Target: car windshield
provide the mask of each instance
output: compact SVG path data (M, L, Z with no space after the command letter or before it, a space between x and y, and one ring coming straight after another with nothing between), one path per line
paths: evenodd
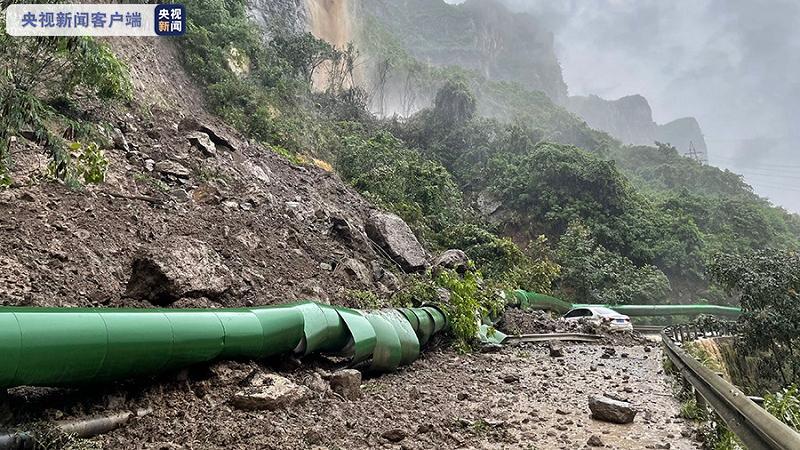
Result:
M612 310L608 308L598 307L600 308L591 308L591 309L596 315L607 316L619 315L617 312Z

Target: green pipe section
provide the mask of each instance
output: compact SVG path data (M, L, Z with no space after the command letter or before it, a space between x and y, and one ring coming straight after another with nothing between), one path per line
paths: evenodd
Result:
M521 309L538 309L556 312L562 314L572 309L573 305L560 299L547 295L520 290L513 291L514 297L517 301Z
M692 304L688 305L608 305L609 308L620 313L633 317L650 316L685 316L708 315L720 316L736 318L741 314L741 309L736 307L730 307L714 305L700 304Z
M21 308L13 307L0 308L0 388L19 386L59 386L85 384L148 375L219 359L256 359L291 353L306 355L315 352L335 353L351 358L352 365L367 364L371 370L391 370L414 361L419 356L420 344L428 341L433 333L443 330L447 325L446 316L436 307L376 311L369 313L310 302L268 307L230 309L186 309Z
M702 314L737 318L741 313L741 308L702 304L678 305L608 305L572 304L554 297L522 290L517 290L512 292L521 309L540 309L563 314L573 308L593 306L602 306L632 317L655 316L693 316Z

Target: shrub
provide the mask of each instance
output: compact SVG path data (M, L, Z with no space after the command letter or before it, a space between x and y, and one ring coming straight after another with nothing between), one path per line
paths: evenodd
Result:
M8 172L12 162L9 149L11 138L26 129L31 130L36 141L44 147L50 156L52 173L58 179L71 182L68 178L75 170L68 167L71 160L68 147L61 135L65 129L81 129L80 124L59 112L54 105L71 101L77 90L102 99L131 99L132 88L125 65L115 57L107 46L87 37L14 37L1 33L0 38L0 182L6 185L10 183ZM0 28L5 26L5 1L0 14Z

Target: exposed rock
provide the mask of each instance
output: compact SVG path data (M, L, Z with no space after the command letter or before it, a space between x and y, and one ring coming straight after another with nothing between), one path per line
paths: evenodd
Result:
M552 341L548 343L549 351L549 355L552 357L563 357L564 355L564 351L562 346L558 342Z
M463 250L454 249L450 249L441 254L436 260L434 264L439 267L456 270L457 272L462 273L467 270L469 259Z
M353 369L343 369L333 373L330 378L330 388L336 393L349 400L354 400L359 398L362 396L361 387L362 376L360 371Z
M237 151L238 147L232 138L216 127L199 121L196 117L186 117L180 122L178 127L180 131L199 131L208 135L210 139L214 144L223 146L233 151Z
M208 134L203 132L197 131L189 134L187 138L191 145L198 149L206 156L214 156L216 153L216 146L211 140Z
M353 225L347 219L340 215L331 215L329 219L331 226L331 233L335 238L349 247L361 251L366 251L369 247L367 240L363 232Z
M637 412L630 403L609 398L605 396L589 396L589 406L593 418L604 421L613 423L624 424L633 422Z
M250 174L258 180L267 185L271 184L271 178L272 174L271 170L267 167L262 167L262 166L249 161L244 161L241 166L246 169Z
M185 237L166 237L138 253L132 261L132 273L127 285L126 295L130 297L143 298L159 305L169 304L182 297L218 297L229 288L230 273L217 252L201 241Z
M407 224L398 216L387 213L375 213L368 221L365 227L367 235L407 272L414 272L423 271L427 265L427 254Z
M177 162L169 160L163 160L156 163L155 162L154 169L163 174L170 175L174 176L178 178L189 178L191 175L191 171L187 168L181 164Z
M404 430L398 428L392 429L384 432L381 436L385 439L391 442L399 442L406 438L407 434Z
M300 293L303 298L306 299L328 304L330 301L330 297L325 290L321 283L315 279L310 279L303 282Z
M309 375L303 380L303 384L308 387L311 391L315 392L323 396L329 392L330 389L328 381L327 383L320 374L316 372L314 372Z
M587 445L591 447L602 447L605 445L604 444L600 437L596 435L592 435L587 441Z
M280 375L259 373L250 379L250 385L235 393L232 399L232 404L239 409L250 410L275 410L287 407L305 401L309 396L310 392L307 387L298 385Z
M516 383L520 381L520 376L517 374L506 374L501 376L502 380L506 383Z
M359 261L353 258L348 258L336 268L337 270L341 270L347 277L360 283L366 285L370 285L372 280L372 275L367 267Z
M479 212L484 216L489 216L493 214L502 206L502 202L498 199L492 194L484 191L479 194L476 203Z
M125 136L121 130L116 127L113 132L113 143L115 148L128 152L130 149L129 145Z

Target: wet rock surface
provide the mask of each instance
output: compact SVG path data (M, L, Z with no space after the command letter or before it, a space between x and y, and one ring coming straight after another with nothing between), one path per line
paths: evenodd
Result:
M169 304L183 297L219 297L229 286L229 270L224 264L221 256L204 242L186 237L168 237L141 251L134 259L132 265L132 273L127 285L126 295L136 298L144 298L157 305Z
M371 216L365 226L367 235L378 245L398 264L407 272L417 272L425 269L427 265L427 254L407 224L398 216L388 213L376 213Z
M613 399L600 395L596 396L590 396L588 403L593 418L604 421L621 424L625 424L633 422L637 412L633 405L627 402Z

